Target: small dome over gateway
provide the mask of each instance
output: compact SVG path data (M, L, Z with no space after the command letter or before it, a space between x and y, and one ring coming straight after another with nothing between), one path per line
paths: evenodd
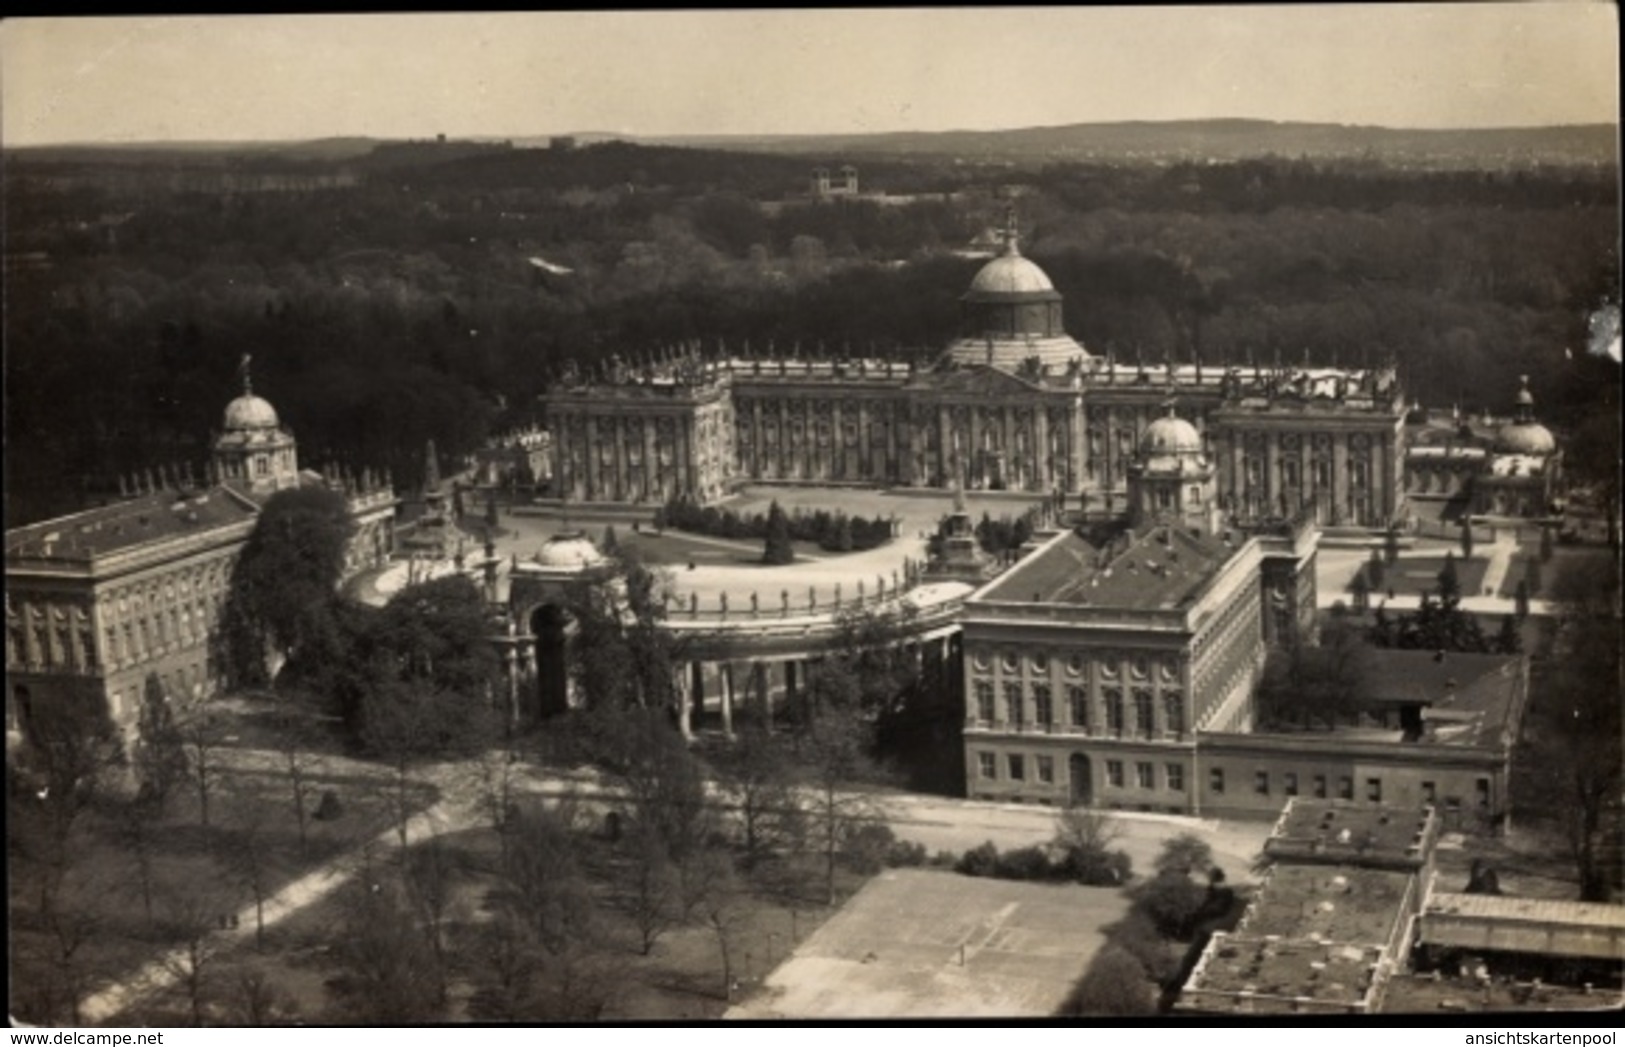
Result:
M545 567L575 570L601 566L607 562L604 556L584 533L577 531L556 534L546 541L537 555L536 562Z

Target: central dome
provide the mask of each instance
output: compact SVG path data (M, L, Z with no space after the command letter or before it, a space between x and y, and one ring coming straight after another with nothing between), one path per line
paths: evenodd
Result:
M269 402L248 392L230 402L225 409L224 420L224 429L228 431L274 429L278 427L279 421L275 410Z
M993 295L997 296L1054 293L1054 288L1047 274L1037 265L1013 250L988 262L975 276L969 288L969 296Z

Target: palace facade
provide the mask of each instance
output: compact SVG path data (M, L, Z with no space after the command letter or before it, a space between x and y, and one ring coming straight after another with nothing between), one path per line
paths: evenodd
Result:
M116 728L134 730L145 690L154 680L169 701L195 701L216 693L221 682L209 643L230 587L233 568L267 498L283 489L324 485L344 492L353 528L345 559L345 577L386 561L393 548L396 499L388 483L368 472L360 478L299 469L295 440L267 401L253 394L245 374L244 394L229 403L203 479L195 480L190 469L163 469L126 484L122 500L71 515L14 529L6 533L6 683L8 732L28 736L40 717L56 713L107 718Z
M720 346L710 355L693 346L633 365L614 357L596 376L569 375L544 398L553 442L553 494L573 502L659 504L679 495L704 503L724 498L737 484L770 482L1058 493L1113 515L1124 511L1130 468L1144 433L1171 403L1196 428L1204 453L1214 464L1220 510L1231 519L1289 518L1303 511L1322 525L1384 526L1405 514L1403 402L1395 369L1127 364L1089 352L1061 330L1061 298L1042 269L1020 254L1014 230L1007 229L1004 253L983 266L962 298L964 333L929 367L882 359L807 360L785 355L745 356Z

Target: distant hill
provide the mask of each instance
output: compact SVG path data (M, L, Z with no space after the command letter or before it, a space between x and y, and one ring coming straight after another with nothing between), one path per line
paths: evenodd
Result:
M1095 123L989 131L906 132L853 135L690 136L649 137L640 141L731 150L844 158L867 156L952 158L985 162L1235 160L1269 155L1316 158L1367 158L1391 163L1490 167L1527 163L1602 164L1618 162L1618 128L1604 124L1546 127L1449 130L1417 130L1318 123L1288 123L1241 119L1189 121Z

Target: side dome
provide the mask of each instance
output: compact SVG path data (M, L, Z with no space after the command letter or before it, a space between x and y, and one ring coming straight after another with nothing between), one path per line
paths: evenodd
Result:
M1186 420L1171 413L1153 421L1143 433L1140 448L1146 454L1201 454L1203 450L1202 439L1196 428Z
M224 430L229 431L263 429L276 429L280 423L274 407L266 400L251 393L246 393L230 402L225 409L224 418Z
M1534 399L1529 387L1529 375L1521 375L1520 380L1520 390L1516 396L1513 420L1500 428L1495 437L1494 450L1501 453L1531 456L1546 456L1555 453L1557 446L1553 433L1534 419Z
M1504 426L1497 433L1494 450L1499 453L1533 456L1546 456L1555 453L1557 445L1554 436L1546 427L1536 421L1510 423Z
M1036 264L1018 253L1012 251L987 262L972 280L967 298L971 300L983 295L996 296L1036 294L1054 294L1054 287L1046 273Z
M607 561L592 541L580 531L554 535L545 542L536 556L536 562L546 567L575 570L605 565Z

